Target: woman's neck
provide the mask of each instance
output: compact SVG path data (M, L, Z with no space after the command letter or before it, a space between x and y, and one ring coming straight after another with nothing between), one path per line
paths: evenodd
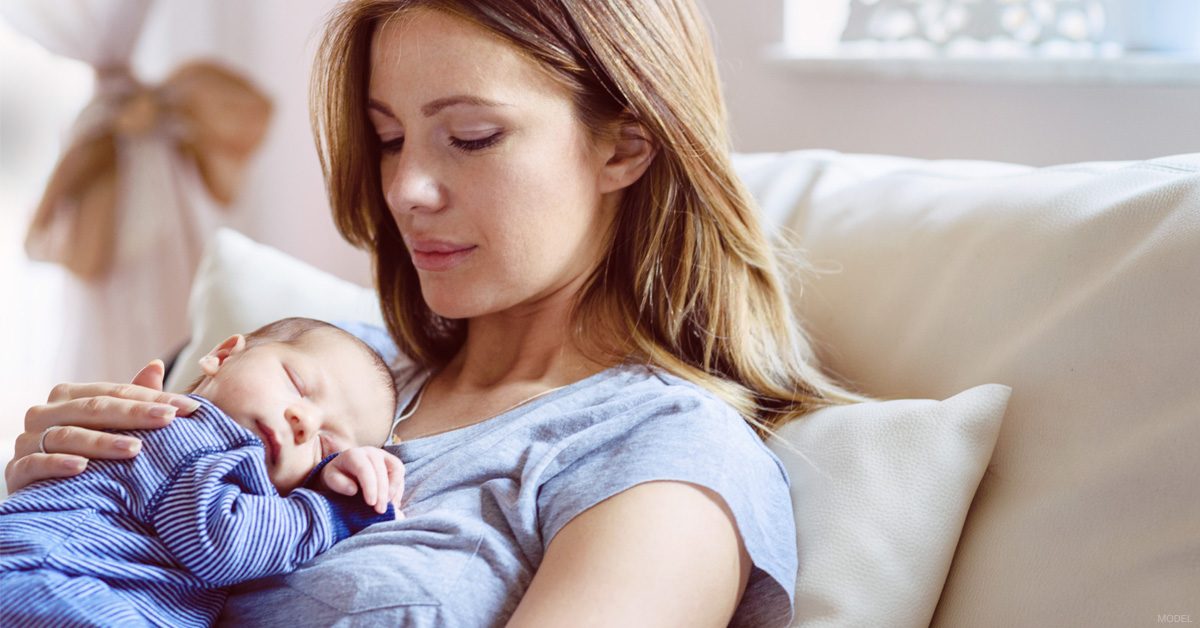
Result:
M571 301L565 295L565 289L534 304L469 320L466 341L458 353L438 375L447 387L463 392L482 391L510 384L538 383L550 387L565 385L584 378L612 365L600 363L586 357L571 332Z

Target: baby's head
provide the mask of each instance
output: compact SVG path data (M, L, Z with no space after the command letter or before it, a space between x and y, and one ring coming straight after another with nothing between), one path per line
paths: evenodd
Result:
M355 446L381 446L387 439L394 414L397 394L391 372L378 354L355 336L327 323L307 318L287 318L269 324L244 336L234 334L199 361L204 374L188 390L210 400L240 425L259 436L264 442L267 467L273 483L283 495L297 487L324 456Z

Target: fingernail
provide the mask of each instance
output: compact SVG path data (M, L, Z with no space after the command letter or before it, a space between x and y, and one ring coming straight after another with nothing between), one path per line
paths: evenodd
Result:
M86 460L75 458L64 460L62 464L64 469L68 472L82 472L86 467Z
M140 450L141 444L141 440L130 438L119 438L116 442L117 448L125 451L136 452Z
M185 397L174 397L168 402L173 406L189 414L199 408L199 402L193 399Z
M176 408L169 406L155 406L150 411L150 415L156 418L171 418L175 416Z

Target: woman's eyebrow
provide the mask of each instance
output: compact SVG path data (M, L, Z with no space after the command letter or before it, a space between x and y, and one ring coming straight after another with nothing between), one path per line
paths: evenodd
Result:
M487 99L482 97L470 95L454 95L436 99L427 103L421 107L422 114L426 117L430 117L443 109L451 106L460 105L482 106L489 107L503 107L511 105Z
M430 117L448 107L458 105L465 105L491 107L507 107L512 105L473 95L452 95L431 101L422 106L421 111L425 117ZM371 98L368 102L368 109L376 111L395 119L395 115L389 107L381 101Z

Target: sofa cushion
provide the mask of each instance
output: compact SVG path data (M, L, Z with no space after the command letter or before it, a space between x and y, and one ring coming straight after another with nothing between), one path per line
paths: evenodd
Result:
M1005 386L992 384L974 387L944 401L900 400L852 404L821 409L781 427L767 443L788 469L796 523L799 570L795 592L795 628L857 626L927 626L935 610L971 500L992 453L1011 390Z
M1197 613L1195 591L1200 590L1200 497L1198 444L1200 440L1200 324L1200 153L1133 162L1093 162L1042 168L985 162L933 161L801 150L789 154L741 156L739 171L790 248L802 250L818 272L801 276L805 286L797 305L825 366L873 396L941 398L980 382L1002 382L1014 389L990 468L976 496L933 623L940 625L1106 625L1150 623L1160 614Z

